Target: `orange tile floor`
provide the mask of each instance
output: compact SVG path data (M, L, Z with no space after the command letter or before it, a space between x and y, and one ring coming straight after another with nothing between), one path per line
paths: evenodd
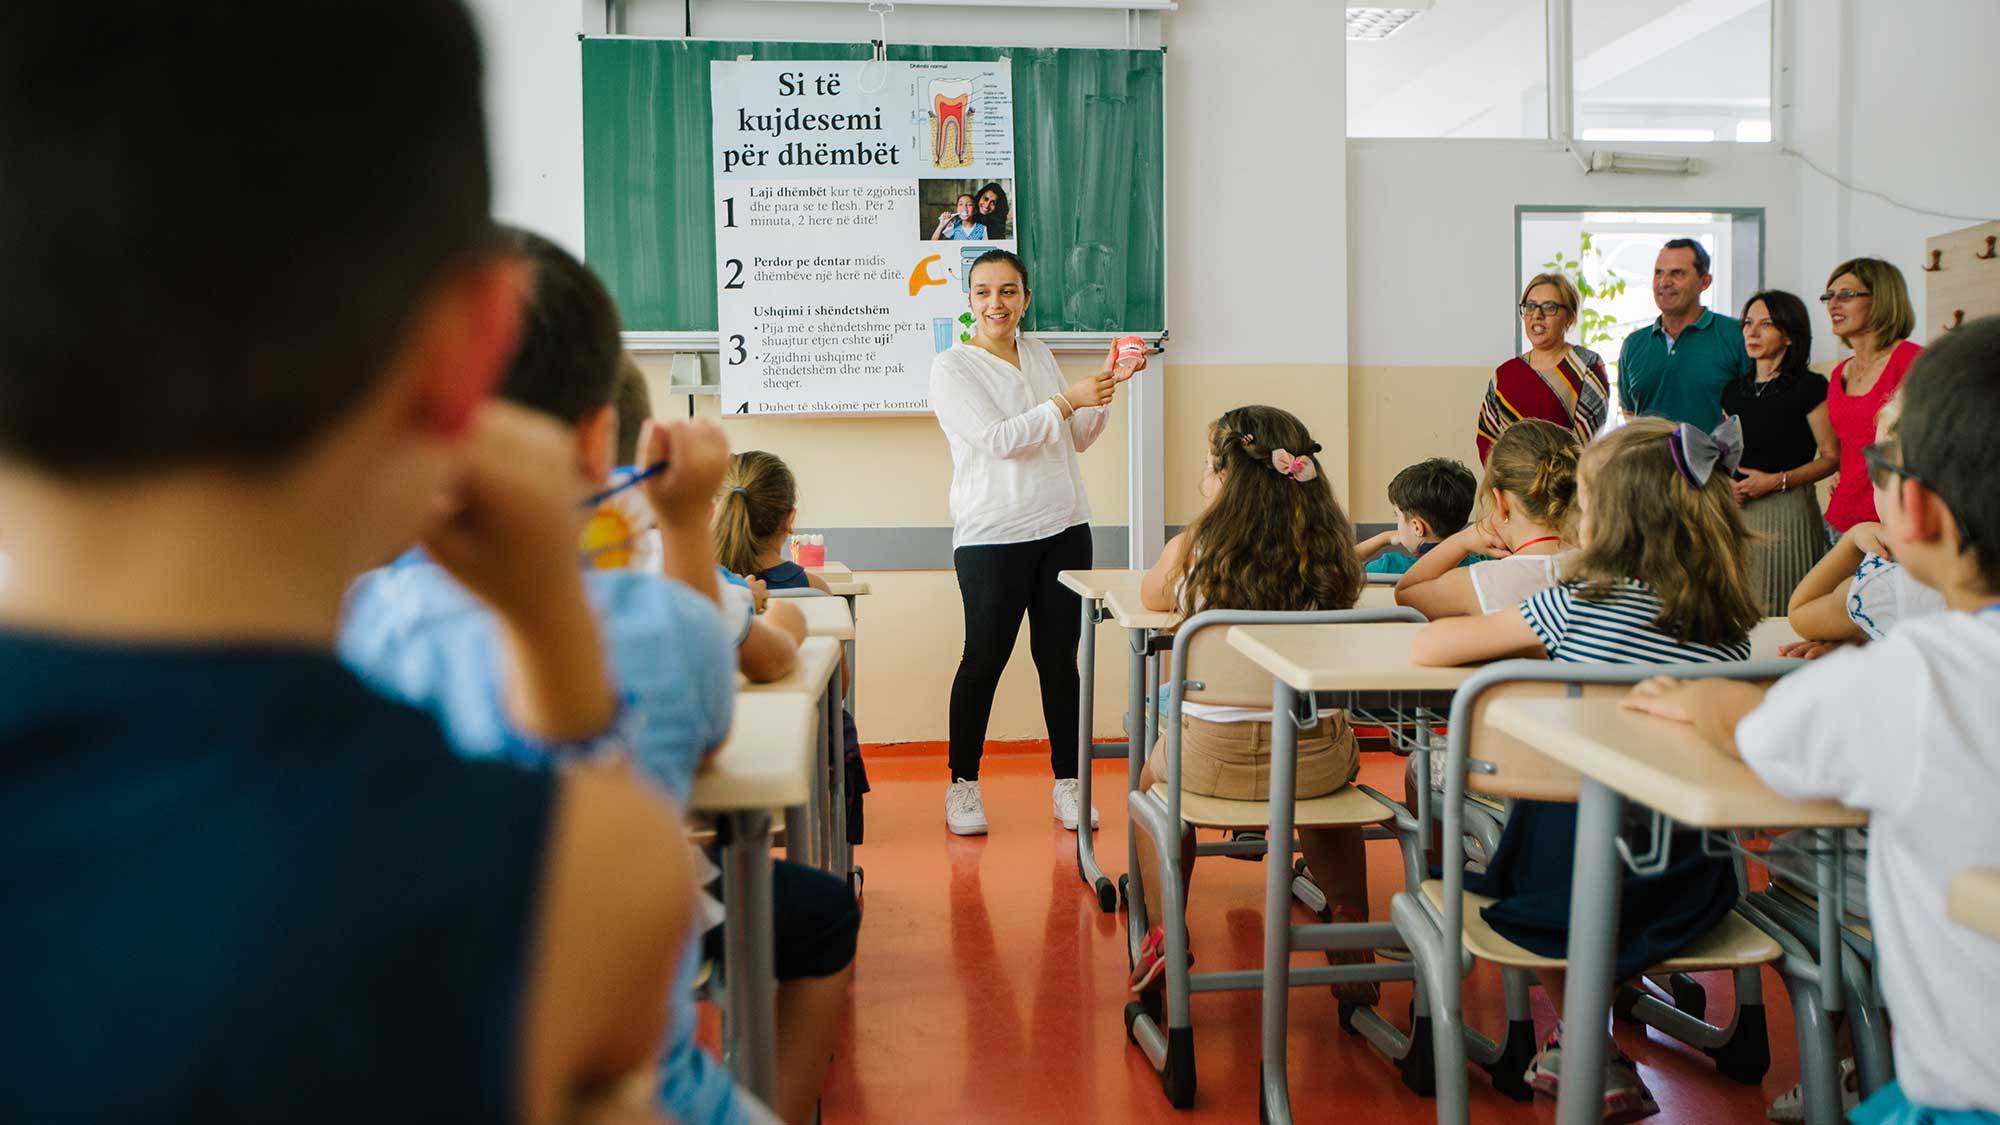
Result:
M871 757L866 843L857 853L866 875L852 1025L826 1086L822 1115L826 1122L1256 1122L1259 1005L1255 993L1206 993L1193 998L1198 1090L1193 1110L1172 1111L1143 1055L1126 1041L1122 1022L1127 968L1119 915L1104 915L1076 874L1073 836L1051 820L1048 756L995 746L982 767L982 790L992 834L979 838L953 838L943 826L944 760L890 753ZM1362 1040L1337 1029L1335 1002L1324 988L1293 991L1288 1075L1295 1118L1301 1122L1347 1120L1359 1112L1373 1125L1433 1121L1432 1103L1405 1090L1394 1067ZM1797 1076L1789 1006L1776 974L1766 971L1765 988L1773 1064L1760 1089L1722 1078L1701 1053L1634 1024L1615 1032L1663 1107L1660 1122L1755 1122ZM1191 941L1203 970L1260 964L1263 864L1210 856L1197 869L1190 913ZM1100 855L1114 878L1124 867L1123 761L1097 763ZM1553 1122L1554 1102L1516 1103L1496 1094L1477 1069L1471 1071L1472 1119L1476 1123ZM1479 1027L1502 1028L1497 972L1481 966L1467 986L1466 1013ZM1400 869L1391 844L1370 846L1373 917L1384 918ZM1383 753L1364 753L1362 780L1399 793L1401 761ZM1705 978L1713 1021L1726 1018L1730 988L1726 976ZM1409 986L1388 984L1381 1010L1402 1026ZM1543 1034L1553 1026L1553 1011L1536 988L1536 1019Z

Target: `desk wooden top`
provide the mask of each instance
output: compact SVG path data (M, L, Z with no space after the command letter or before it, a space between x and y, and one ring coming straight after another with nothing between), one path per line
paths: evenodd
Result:
M1128 588L1112 588L1104 596L1105 603L1116 623L1122 628L1155 630L1171 628L1181 620L1180 615L1174 612L1158 612L1146 609L1142 604L1137 583Z
M2000 939L2000 869L1969 869L1958 873L1951 878L1948 888L1947 912L1950 919L1990 938Z
M817 700L826 689L842 658L841 641L829 636L808 636L800 647L797 660L791 673L782 679L766 683L751 683L739 676L739 693L747 695L798 694ZM815 600L843 604L836 599L824 598Z
M1785 617L1764 618L1751 632L1752 659L1777 659L1780 646L1801 640Z
M843 641L852 639L855 634L852 616L845 600L839 597L820 596L783 599L800 611L805 619L809 638L823 636Z
M816 698L797 692L738 695L729 739L695 776L691 802L693 809L706 812L783 809L804 805L809 798L818 745L817 737L820 714Z
M1354 608L1372 609L1377 608L1397 608L1395 596L1396 589L1393 585L1371 584L1363 587Z
M1615 697L1497 699L1486 708L1489 725L1522 740L1545 755L1691 828L1805 827L1863 827L1868 815L1829 801L1792 801L1776 794L1740 760L1711 747L1688 725L1619 708Z
M1234 626L1229 632L1228 643L1297 691L1340 691L1454 690L1476 671L1476 667L1426 667L1415 664L1409 656L1411 640L1422 624L1409 622L1363 624Z
M812 574L822 579L828 587L827 592L838 597L864 596L871 593L871 586L865 581L859 580L844 563L829 562L821 567L805 568Z
M1124 569L1094 569L1090 570L1067 570L1059 572L1058 579L1060 584L1085 598L1102 601L1112 590L1126 590L1135 594L1143 579L1145 571Z

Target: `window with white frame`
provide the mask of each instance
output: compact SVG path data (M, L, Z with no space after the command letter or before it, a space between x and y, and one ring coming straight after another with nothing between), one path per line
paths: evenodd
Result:
M1347 4L1347 136L1355 137L1476 138L1541 138L1549 136L1548 92L1567 67L1576 140L1599 143L1762 142L1771 141L1772 0L1570 0L1570 57L1549 58L1548 0L1387 0L1383 5Z

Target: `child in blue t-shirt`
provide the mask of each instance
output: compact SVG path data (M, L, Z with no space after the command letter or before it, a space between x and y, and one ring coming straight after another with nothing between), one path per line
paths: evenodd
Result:
M1362 540L1356 548L1367 573L1397 575L1409 570L1424 553L1467 525L1476 497L1478 485L1472 473L1462 462L1446 458L1432 458L1404 468L1391 480L1387 494L1397 516L1396 528ZM1460 565L1469 565L1484 558L1476 555L1467 557Z
M625 568L589 571L583 578L603 627L619 693L631 703L628 737L635 762L685 807L699 763L726 737L735 697L736 657L717 609L720 586L708 533L709 506L729 459L721 430L709 422L682 421L642 427L640 463L668 468L629 487L642 493L661 546L658 573ZM776 1113L786 1121L809 1121L829 1057L816 1047L834 1033L850 976L859 914L843 880L780 860L773 873L779 987L778 1088L770 1110L738 1088L718 1063L694 1045L692 978L699 961L698 942L682 945L682 975L673 995L673 1039L661 1069L661 1103L688 1125L761 1125ZM342 654L382 690L435 713L463 754L484 755L511 749L495 736L507 726L491 652L492 623L434 563L408 559L359 579L350 593ZM526 335L500 386L503 396L568 426L572 534L580 539L588 513L575 501L609 474L616 434L617 320L609 295L588 268L545 238L512 231L513 249L534 271ZM548 754L527 757L545 768Z
M674 962L690 926L691 864L682 829L652 788L618 765L560 776L455 756L428 715L373 693L333 656L340 593L351 575L422 541L495 620L496 699L518 739L580 754L613 725L619 704L577 571L568 474L574 452L549 422L485 397L517 338L519 268L493 251L477 32L460 3L357 0L316 11L312 32L273 52L231 6L10 6L0 41L0 507L9 519L9 574L0 594L0 812L7 866L0 919L0 1117L21 1122L243 1121L547 1123L601 1119L607 1092L653 1059ZM353 59L367 56L370 82L353 82Z

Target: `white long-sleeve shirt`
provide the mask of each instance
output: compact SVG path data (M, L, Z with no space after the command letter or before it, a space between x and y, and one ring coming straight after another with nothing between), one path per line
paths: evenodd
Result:
M959 344L935 357L929 380L930 402L951 446L954 473L950 491L954 547L1025 542L1049 537L1091 518L1078 455L1103 432L1109 412L1104 408L1078 408L1067 421L1051 398L1065 389L1062 372L1048 346L1025 335L1018 340L1020 368L971 344Z

